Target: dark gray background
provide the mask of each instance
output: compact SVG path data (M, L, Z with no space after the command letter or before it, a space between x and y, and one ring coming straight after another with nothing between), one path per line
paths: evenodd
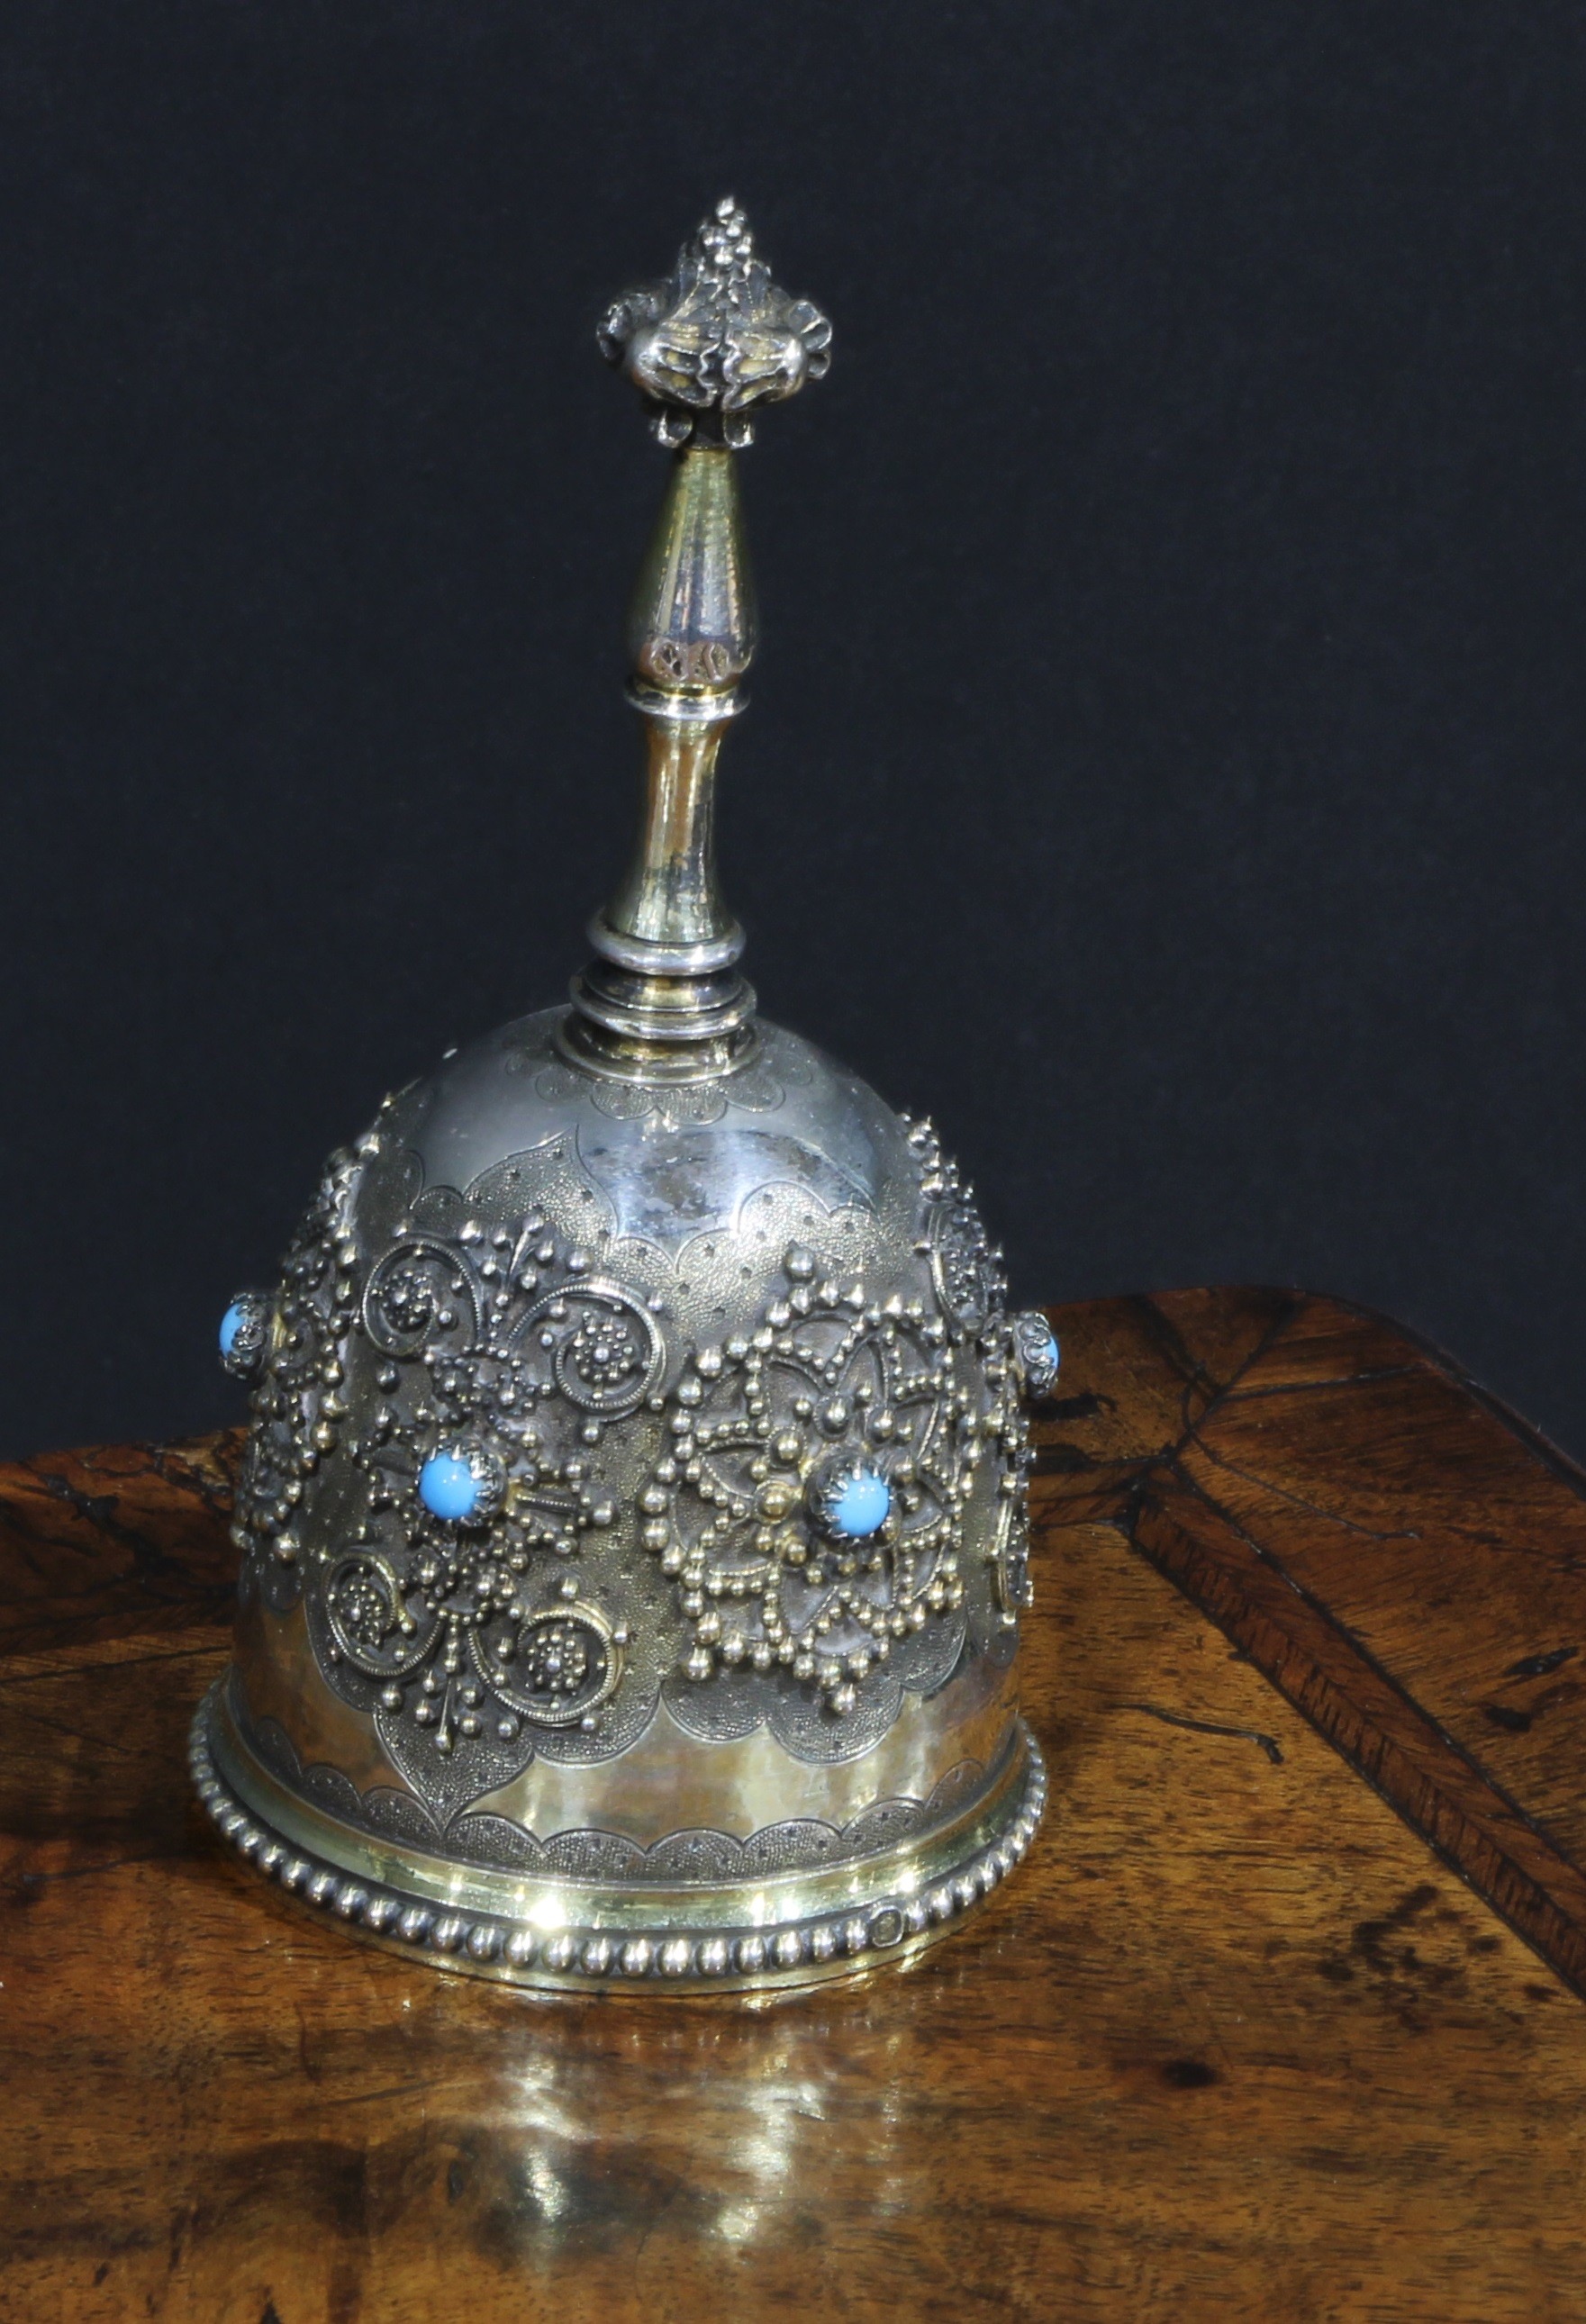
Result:
M729 739L724 853L764 1005L936 1119L974 1176L1028 1299L1231 1279L1295 1281L1376 1304L1420 1326L1574 1450L1586 1452L1581 1202L1582 521L1581 16L1576 7L1112 1L940 6L870 0L382 5L11 0L0 35L5 970L0 1451L207 1426L242 1409L212 1360L215 1319L235 1285L266 1278L326 1152L446 1044L558 995L629 840L639 742L618 697L620 615L664 463L590 338L606 296L654 272L718 193L741 197L786 283L835 318L831 380L768 421L745 470L767 633L752 715Z

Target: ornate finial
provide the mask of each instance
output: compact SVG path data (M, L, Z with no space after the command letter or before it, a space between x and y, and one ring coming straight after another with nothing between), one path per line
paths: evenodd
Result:
M727 196L680 251L671 277L625 294L612 306L596 333L603 354L627 372L653 410L652 429L664 445L678 448L692 438L740 448L752 440L752 406L788 397L829 369L831 325L808 300L794 300L772 282L768 263L757 254L744 212Z

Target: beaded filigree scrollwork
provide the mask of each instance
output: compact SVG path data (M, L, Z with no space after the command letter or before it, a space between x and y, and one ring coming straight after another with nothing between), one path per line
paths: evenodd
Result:
M918 1299L873 1302L862 1283L820 1276L813 1253L796 1245L784 1258L788 1293L771 1303L753 1334L694 1351L672 1395L667 1448L642 1495L644 1544L678 1583L680 1609L693 1626L686 1671L696 1683L744 1664L761 1672L779 1665L818 1688L834 1714L851 1711L864 1676L890 1658L894 1643L962 1601L963 1507L982 1449L977 1384L961 1377L945 1323Z
M584 1533L611 1526L616 1508L590 1480L591 1454L606 1426L632 1414L654 1390L667 1359L661 1329L646 1306L621 1286L592 1275L587 1253L561 1246L535 1210L509 1228L464 1221L454 1241L409 1228L359 1282L334 1262L334 1221L346 1162L337 1162L294 1248L278 1332L281 1352L259 1390L260 1427L243 1487L243 1532L269 1545L269 1563L295 1569L301 1544L290 1519L309 1477L336 1453L350 1473L344 1496L361 1508L344 1552L323 1562L309 1592L332 1677L373 1682L386 1720L411 1720L442 1756L488 1729L499 1743L516 1743L521 1729L591 1728L622 1681L627 1628L582 1595L576 1573L562 1572L544 1600L545 1570L574 1561ZM346 1351L337 1338L360 1333L371 1349L380 1399L353 1436L339 1396ZM425 1498L432 1471L447 1471L455 1499L449 1508Z
M1028 1594L1023 1504L1026 1435L998 1259L928 1123L907 1129L917 1187L917 1288L878 1287L795 1242L751 1328L714 1341L675 1341L666 1298L618 1278L608 1258L569 1241L527 1196L532 1174L513 1169L511 1218L476 1216L468 1197L418 1193L377 1130L354 1152L337 1155L292 1249L266 1330L236 1525L253 1584L279 1612L303 1598L317 1658L336 1692L370 1713L420 1795L456 1806L544 1750L624 1748L650 1718L663 1680L675 1705L727 1685L722 1720L744 1732L742 1682L758 1674L773 1686L751 1724L791 1692L788 1718L772 1720L791 1748L809 1748L799 1698L862 1741L890 1724L904 1684L938 1683L961 1640L968 1539L990 1565L992 1620L1011 1628ZM363 1258L355 1220L369 1205L366 1170L405 1187L375 1257Z

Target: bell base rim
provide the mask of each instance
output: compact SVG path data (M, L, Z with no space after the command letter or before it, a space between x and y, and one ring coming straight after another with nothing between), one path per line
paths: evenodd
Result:
M944 1838L928 1832L876 1858L843 1867L844 1897L811 1911L807 1895L785 1918L764 1918L770 1881L715 1892L717 1898L742 1897L742 1913L719 1912L701 1927L699 1897L633 1886L622 1896L621 1924L596 1908L577 1920L567 1908L591 1903L586 1890L550 1877L524 1877L521 1913L447 1908L390 1858L379 1880L359 1866L360 1835L319 1819L317 1847L284 1831L250 1791L244 1756L227 1747L224 1676L202 1698L191 1723L188 1764L200 1802L223 1839L292 1901L364 1942L448 1974L464 1974L537 1992L627 1993L691 1997L772 1993L847 1980L911 1960L962 1926L1028 1853L1046 1808L1048 1784L1040 1749L1025 1720L1017 1721L1013 1767L985 1812Z

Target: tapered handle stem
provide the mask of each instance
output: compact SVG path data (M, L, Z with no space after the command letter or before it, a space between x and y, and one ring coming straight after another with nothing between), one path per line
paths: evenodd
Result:
M816 309L776 289L740 211L727 200L682 252L671 279L619 300L601 327L602 348L631 374L651 408L657 434L676 451L672 474L640 576L629 623L630 697L648 723L648 760L640 843L627 875L588 930L595 958L571 986L575 1010L560 1035L566 1053L595 1071L638 1079L701 1080L734 1069L754 1053L753 991L736 970L744 936L718 892L715 860L714 780L724 726L744 705L740 683L753 656L757 633L752 586L743 538L735 451L752 438L752 407L786 397L827 368L830 327Z

